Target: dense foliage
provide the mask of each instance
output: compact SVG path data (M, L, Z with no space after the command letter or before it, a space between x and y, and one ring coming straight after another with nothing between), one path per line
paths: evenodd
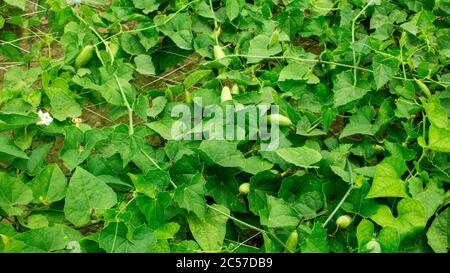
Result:
M163 0L5 0L0 2L0 169L0 252L392 252L448 252L449 237L450 70L450 3L445 0ZM171 109L180 104L192 105L195 98L202 98L204 106L229 104L256 105L263 103L277 105L286 121L279 139L280 147L273 151L262 151L260 140L175 140L171 134ZM224 86L232 87L232 101L221 102L221 91Z

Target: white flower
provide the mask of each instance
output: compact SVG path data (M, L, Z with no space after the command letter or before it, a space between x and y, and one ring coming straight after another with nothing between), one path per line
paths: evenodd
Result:
M40 119L41 120L36 123L38 125L43 125L48 126L53 120L53 119L48 112L44 112L40 110L39 109L38 113L37 113Z

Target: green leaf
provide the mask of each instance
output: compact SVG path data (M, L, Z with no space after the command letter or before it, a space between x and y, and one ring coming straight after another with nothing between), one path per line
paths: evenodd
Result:
M329 247L327 239L327 231L320 222L316 222L312 229L307 228L303 229L300 227L301 232L299 235L300 238L302 238L300 244L302 254L303 253L329 253Z
M372 199L365 198L370 189L370 183L366 182L358 189L354 189L344 203L342 207L345 211L359 214L363 217L368 217L376 212L378 208L378 204Z
M404 161L399 158L395 157L388 157L383 160L380 164L378 164L375 172L375 176L370 190L368 194L367 193L367 198L388 197L408 197L406 190L406 186L404 182L401 178L403 174L407 169Z
M370 89L365 82L360 79L355 87L353 81L353 73L346 71L348 72L343 72L338 75L334 84L334 106L336 107L344 105L353 101L361 98L370 91Z
M155 24L160 25L158 29L162 32L174 42L179 48L187 50L191 50L193 41L192 27L192 23L191 18L187 13L179 13L175 15L174 14L166 15L159 15L155 16L154 20ZM168 23L167 21L169 16L171 19Z
M186 76L183 83L184 85L186 90L198 83L204 79L209 75L210 75L212 71L210 70L198 70Z
M64 212L67 220L77 226L81 226L89 223L91 219L91 215L100 216L108 209L114 206L117 202L117 197L115 192L102 180L93 175L82 168L78 167L73 174L68 187L65 201Z
M436 126L433 124L431 124L429 130L429 137L428 148L436 151L448 153L450 152L450 129L445 128L440 128Z
M448 116L447 112L443 106L441 106L439 98L432 96L429 102L427 103L423 103L423 105L427 115L427 117L433 125L439 128L448 129L450 129Z
M156 232L148 227L144 225L135 229L131 236L127 236L128 234L128 230L125 224L121 222L112 222L104 229L100 233L98 241L100 247L109 253L149 253L154 252L156 245L157 241L156 236Z
M197 174L193 176L190 183L181 185L176 188L174 196L174 201L178 203L180 207L185 208L187 211L192 212L200 219L205 219L207 209L206 205L207 205L204 197L205 193L205 181L201 174L197 173Z
M64 174L61 170L57 164L49 164L27 185L32 189L34 198L33 201L34 203L38 203L49 204L61 200L65 197L67 185L67 180Z
M380 243L381 249L383 253L394 253L398 252L398 250L400 243L400 238L401 240L399 233L396 228L390 227L383 227L377 237L377 241Z
M111 141L117 151L121 155L123 162L123 166L125 166L132 160L137 156L142 153L141 150L145 145L145 137L148 135L146 127L136 127L134 130L134 134L132 135L129 134L129 130L127 125L121 124L116 127L112 135ZM145 162L151 163L147 158Z
M306 63L292 62L283 68L280 73L279 77L279 81L294 80L305 80L304 78L305 74L309 71L311 65Z
M17 7L25 11L26 4L26 0L6 0L4 1L10 5Z
M48 143L43 145L36 148L32 151L28 161L27 160L27 165L26 169L30 174L35 175L42 170L45 159L47 155L54 143Z
M240 167L244 166L245 162L244 156L237 148L237 143L233 143L228 141L216 140L204 140L196 150L201 156L205 161L211 164L216 164L225 167Z
M215 168L215 173L208 176L207 182L205 186L207 191L206 190L206 195L212 197L216 203L228 208L234 212L246 212L247 210L245 205L243 201L243 196L239 195L239 186L238 182L234 176L232 172L225 168Z
M149 55L141 55L143 54L136 56L134 60L136 64L136 71L144 75L155 75L155 68L153 64L152 59Z
M288 162L300 167L306 168L310 167L315 168L315 166L311 166L318 162L322 159L322 155L317 151L313 149L309 148L305 146L306 147L284 148L276 150L277 155L278 155L283 159Z
M139 9L143 9L145 14L147 14L153 11L157 10L158 6L160 5L159 1L155 0L133 0L133 3L135 7Z
M1 153L12 156L17 158L28 159L28 157L26 153L25 153L18 147L12 142L9 140L7 135L3 134L1 135L0 136L0 156L1 154Z
M31 229L35 229L39 228L48 227L49 226L49 222L47 217L41 214L33 214L26 218L27 222L26 227L30 228Z
M167 104L167 98L164 96L159 96L157 97L152 99L152 106L151 108L147 110L147 116L154 118L160 114L163 111Z
M254 175L260 172L272 169L273 165L273 164L268 161L263 159L259 156L251 156L253 157L246 158L245 161L244 165L241 169L246 172Z
M166 186L170 183L170 177L168 173L164 171L156 169L157 170L149 170L145 176L141 175L128 174L132 181L135 186L137 192L142 193L152 198L156 198L158 194L164 190Z
M33 200L33 194L30 188L18 179L16 178L0 172L0 207L9 215L21 215L24 209L20 206L26 205Z
M395 71L397 67L395 62L383 59L382 57L377 55L373 59L373 65L372 63L374 79L377 87L377 89L379 89L394 77Z
M270 37L263 34L261 34L251 39L248 51L248 55L252 57L247 57L247 63L251 64L259 62L265 58L267 58L282 52L282 50L281 46L279 42L274 45L271 47L269 47L270 41Z
M180 226L178 223L174 222L169 222L164 225L156 230L156 235L158 240L162 240L173 239L180 228Z
M167 193L162 193L158 195L157 199L153 199L146 196L138 196L136 200L138 206L141 211L145 216L147 220L148 226L152 228L157 228L161 226L165 223L165 208L171 203L171 199Z
M207 252L217 252L221 250L225 238L226 230L226 224L228 220L228 216L230 213L228 209L220 205L214 204L208 210L206 218L203 220L199 218L194 214L191 213L187 215L187 218L190 230L193 236L202 249Z
M375 228L374 224L370 221L366 219L364 219L357 225L356 235L358 243L358 252L361 253L366 252L368 251L366 247L367 243L372 240L375 232Z
M326 134L323 129L313 128L316 126L311 126L311 124L309 120L306 116L302 116L296 126L296 134L304 136L311 136L324 135Z
M270 228L295 228L298 224L300 220L297 212L292 208L290 204L281 199L279 199L269 195L267 195L267 209L268 213L266 225Z
M363 134L372 136L378 131L379 127L372 123L373 118L375 117L375 113L372 107L366 106L361 108L355 113L354 113L350 119L350 122L346 125L339 138L343 138L351 135L358 134Z
M47 227L29 230L14 237L14 239L24 242L27 246L21 250L24 252L51 252L65 249L69 241L69 238L66 234L61 226L56 226L52 227Z
M379 225L383 227L391 227L396 229L400 235L401 239L403 239L415 233L419 230L424 228L426 224L426 219L424 209L419 201L409 198L404 198L398 203L397 208L397 217L394 217L389 207L385 205L380 205L376 213L370 216L371 219Z
M430 245L434 252L439 253L448 253L449 249L450 241L450 208L443 211L435 218L426 234L427 236L429 246Z
M267 195L275 195L279 188L281 179L279 175L277 175L270 171L264 171L253 176L250 180L250 191L248 195L249 208L254 214L259 215L260 211L267 208Z
M54 118L60 121L62 121L69 117L72 118L81 116L82 112L82 108L80 106L73 97L63 90L58 88L50 87L46 92L50 100L51 111L50 111Z
M175 253L193 253L200 252L201 250L200 246L194 241L190 240L186 240L181 242L176 246Z
M239 15L241 7L240 4L240 0L226 0L225 4L226 8L226 14L230 21L233 21Z
M444 199L444 190L438 186L436 180L430 180L427 185L425 189L422 189L422 185L420 185L419 192L412 193L414 199L418 200L422 205L424 209L426 218L428 219L433 216L438 207L443 203Z
M306 217L316 214L324 206L323 189L324 183L314 175L310 174L295 174L283 179L280 188L278 192L278 197L282 198L288 202L293 203L293 208L300 214Z
M142 45L139 40L139 37L130 33L123 33L121 36L121 41L122 49L127 53L131 55L137 55L144 54L146 50L145 49Z
M206 18L215 18L214 12L212 11L210 6L204 1L200 1L193 4L193 8L196 12L199 15Z
M167 140L171 140L176 139L177 136L172 137L172 127L175 122L175 120L169 119L162 119L157 121L146 123L146 126L153 130L157 133L163 138ZM184 134L180 131L180 135Z
M10 114L4 115L5 114L0 114L0 131L22 128L28 125L37 123L40 120L37 115L33 113L29 113L28 115Z

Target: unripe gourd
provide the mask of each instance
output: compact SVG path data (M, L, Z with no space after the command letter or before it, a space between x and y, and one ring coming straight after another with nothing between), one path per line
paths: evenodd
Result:
M351 223L352 222L352 218L348 215L343 215L337 218L339 219L336 220L336 224L339 228L344 229L346 229Z
M231 89L231 94L236 95L240 94L239 93L239 86L237 84L233 84L232 88Z
M287 117L280 114L270 114L272 115L268 115L267 118L269 124L273 124L274 122L278 122L279 126L282 127L288 127L293 125L292 121Z
M224 86L221 93L221 102L223 103L227 101L231 101L232 99L231 91L229 87L228 86Z
M419 87L428 99L429 98L431 97L431 93L428 87L421 81L415 78L414 79L414 80Z
M368 249L370 253L380 253L382 252L380 244L376 239L373 239L367 243L366 245L367 251Z
M299 236L297 230L295 229L296 230L292 231L287 240L285 244L285 247L284 252L286 253L290 253L295 252L296 248L297 248Z
M250 189L250 184L248 183L244 183L240 185L239 188L239 193L245 195L249 193Z
M87 45L81 50L79 54L75 60L75 68L77 69L85 65L89 62L93 55L94 50L94 46L92 45Z

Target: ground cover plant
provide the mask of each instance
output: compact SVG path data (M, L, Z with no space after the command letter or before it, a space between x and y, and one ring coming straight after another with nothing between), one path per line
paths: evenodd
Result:
M0 6L0 252L252 252L343 252L347 253L408 252L448 252L450 211L449 207L450 99L450 2L445 0L193 0L2 0ZM280 132L275 149L262 149L263 140L249 138L232 140L181 140L174 137L172 129L177 120L172 111L181 105L192 108L199 99L205 107L273 105L280 111L268 117L271 125L279 125ZM245 132L261 130L249 121L244 126ZM205 117L201 123L220 126L213 117Z

